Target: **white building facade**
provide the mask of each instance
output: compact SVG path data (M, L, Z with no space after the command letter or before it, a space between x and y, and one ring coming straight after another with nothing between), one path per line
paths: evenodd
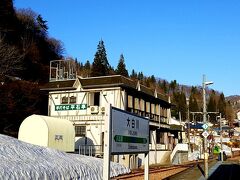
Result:
M149 118L150 130L149 134L150 140L150 151L155 152L149 162L161 163L163 160L159 157L163 154L169 154L181 137L175 136L171 132L169 121L171 117L170 108L171 108L171 104L166 96L150 89L128 78L118 75L108 76L84 78L79 77L73 80L52 81L45 85L42 89L48 91L49 98L48 105L48 116L67 119L73 123L75 127L75 131L76 135L75 140L75 150L85 154L102 155L102 148L104 136L104 117L106 106L110 103L114 107L145 117ZM122 158L126 162L125 155L121 158L116 160L120 162ZM129 164L131 160L130 156L128 156L127 164ZM132 161L136 161L136 156L134 156Z

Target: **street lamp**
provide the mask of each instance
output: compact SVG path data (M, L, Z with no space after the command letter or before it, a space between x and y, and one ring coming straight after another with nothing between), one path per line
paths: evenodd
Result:
M221 161L223 161L223 152L222 139L222 121L221 112L220 115L216 117L218 118L219 117L219 124L220 136L220 140L221 150L220 154L221 152Z
M205 124L207 121L206 114L207 116L206 105L206 90L205 90L207 85L210 85L214 83L211 81L207 82L206 79L205 75L203 75L203 84L202 82L203 90L203 123ZM208 160L207 145L207 138L208 137L204 136L204 173L206 180L208 177Z
M191 153L190 137L190 120L189 111L190 113L189 108L189 98L186 98L187 110L187 119L188 127L187 125L188 137L188 152Z

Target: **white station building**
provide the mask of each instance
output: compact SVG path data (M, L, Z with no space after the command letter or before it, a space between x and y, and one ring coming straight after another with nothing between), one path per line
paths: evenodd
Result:
M119 75L95 77L84 78L80 77L69 78L71 73L65 73L58 68L51 67L50 75L50 81L40 90L47 91L49 96L48 107L48 116L70 120L75 127L75 150L80 153L89 155L102 156L103 151L104 131L104 117L107 104L112 104L112 106L135 114L149 119L149 136L150 164L159 163L165 163L170 160L170 155L177 143L182 142L181 131L182 131L181 127L171 129L171 125L169 123L171 116L170 110L171 104L167 96L140 84L140 83ZM116 158L114 156L114 160L128 165L131 167L142 165L140 156L134 154L132 155L121 155Z

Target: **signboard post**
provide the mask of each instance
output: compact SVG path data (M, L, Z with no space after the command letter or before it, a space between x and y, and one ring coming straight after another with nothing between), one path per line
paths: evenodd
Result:
M111 142L112 136L111 131L112 133L111 124L111 107L112 109L111 103L108 107L107 105L105 116L104 140L104 154L103 161L104 159L103 166L103 179L105 180L109 180L110 178L110 164L111 146Z
M103 179L110 179L110 155L130 154L135 153L145 153L145 171L144 180L148 180L149 174L149 120L145 118L138 116L114 107L110 106L107 108L105 121L104 140L104 162L103 175Z

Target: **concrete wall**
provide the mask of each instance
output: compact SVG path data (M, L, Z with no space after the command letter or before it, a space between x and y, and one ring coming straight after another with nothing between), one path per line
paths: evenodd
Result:
M149 154L149 162L150 166L152 164L170 164L170 157L171 151L150 151ZM144 154L139 154L139 166L144 165Z

